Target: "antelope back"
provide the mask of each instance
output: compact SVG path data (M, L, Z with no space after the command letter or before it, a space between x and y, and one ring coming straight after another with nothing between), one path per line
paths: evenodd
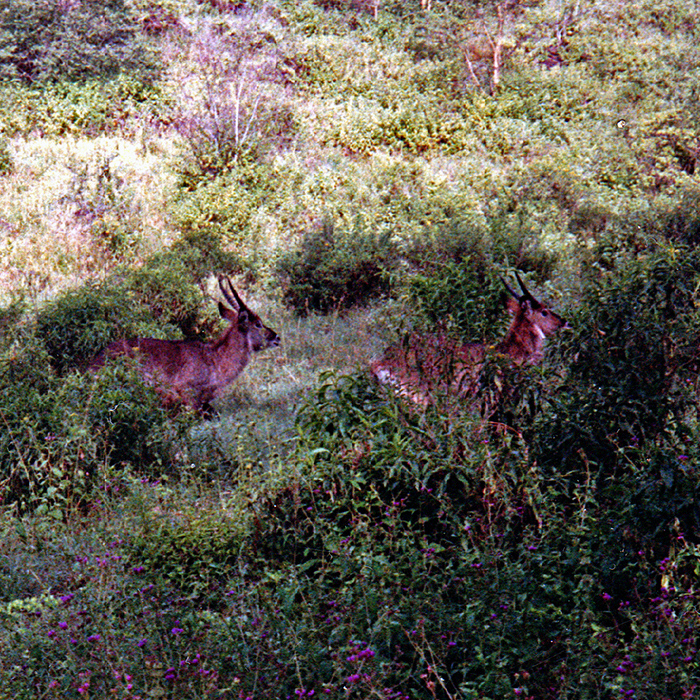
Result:
M380 384L388 385L399 395L421 406L427 406L436 394L452 393L463 396L475 393L478 385L479 372L484 355L484 347L480 344L461 344L442 335L422 335L412 334L403 339L400 343L389 347L381 358L373 362L370 367L372 373Z

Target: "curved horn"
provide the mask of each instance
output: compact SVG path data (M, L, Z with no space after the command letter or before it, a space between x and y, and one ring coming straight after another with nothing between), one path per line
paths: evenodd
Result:
M219 285L222 293L227 302L233 307L239 310L247 308L238 295L229 278L223 275L219 275ZM228 286L228 291L227 289L224 283Z
M500 278L507 291L518 301L520 301L522 297L515 292L514 291L506 282L501 276ZM517 272L516 275L517 277Z
M532 295L526 287L521 278L516 268L515 273L515 275L518 282L523 292L524 297L529 299L533 299Z

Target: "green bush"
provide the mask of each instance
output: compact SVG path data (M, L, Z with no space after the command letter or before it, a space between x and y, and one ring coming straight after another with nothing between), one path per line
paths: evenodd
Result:
M65 82L57 84L24 86L12 84L0 84L2 131L6 136L25 135L40 133L48 137L55 137L67 134L83 134L94 135L116 133L146 113L157 119L158 111L163 109L164 98L157 87L146 85L137 79L126 75L120 75L110 80L89 79L79 84Z
M233 518L224 518L194 511L181 513L168 521L153 521L129 542L130 559L134 566L144 569L173 588L192 597L207 601L209 605L220 607L222 587L238 573L241 541L246 529L244 523Z
M116 337L130 335L143 335L143 330L153 323L148 308L133 292L129 294L120 286L111 281L100 285L91 284L65 293L42 308L36 316L36 335L41 339L54 367L59 374L76 367L86 367L91 358Z
M13 160L7 142L4 140L0 140L0 176L12 173L14 166Z
M570 698L636 689L661 699L668 692L688 692L696 669L686 633L695 618L676 618L674 614L697 596L689 591L696 554L693 546L672 546L673 556L668 558L669 527L657 532L655 544L637 542L632 520L621 526L606 493L600 493L591 474L568 480L547 477L529 456L528 444L516 435L490 435L472 417L452 418L448 431L439 413L418 416L379 397L365 381L343 379L325 384L300 415L300 457L307 464L299 482L282 489L258 515L265 528L252 541L258 575L275 580L277 612L304 642L294 650L302 672L296 688L333 691L341 684L363 698L383 687L402 697L488 697L509 695ZM658 651L653 657L641 651L649 646ZM640 473L630 473L629 489ZM684 660L674 668L669 659Z
M124 275L122 283L126 293L148 309L163 333L196 337L210 334L218 323L218 317L211 299L204 293L204 281L213 274L242 269L238 256L223 249L220 238L208 229L183 233L169 249L148 258L143 265Z
M635 557L648 556L655 567L669 553L669 536L675 526L695 538L700 533L695 462L698 351L697 340L700 327L696 297L700 264L695 247L682 242L683 236L694 231L694 215L662 217L657 215L634 217L626 226L619 224L601 238L586 267L581 307L571 320L574 331L569 335L567 352L573 359L550 409L533 426L533 457L565 493L574 481L594 483L600 507L610 511L601 521L600 544L593 561L610 595L620 602L632 588L641 596L653 597L654 583L640 569ZM634 619L645 614L638 610Z
M182 231L180 241L175 244L176 253L191 257L198 250L202 257L197 263L199 270L207 263L216 269L245 270L256 274L259 267L270 268L273 262L266 237L270 223L283 228L284 224L277 221L281 207L289 193L288 173L279 172L266 163L238 161L235 167L216 177L202 179L197 175L191 178L180 170L179 196L173 207L172 214L175 225Z
M403 151L416 155L436 152L455 153L465 148L470 141L470 135L468 125L460 115L439 113L430 104L421 109L416 107L400 109L367 104L360 104L349 108L346 114L341 116L338 122L334 122L328 137L330 143L356 155L367 155L381 148Z
M482 261L476 255L464 258L461 263L447 263L435 267L428 273L417 274L409 281L409 297L415 301L418 321L433 329L456 332L466 340L477 341L484 340L495 341L504 325L504 287L498 276L498 270L486 269Z
M395 253L389 234L377 234L366 231L360 219L349 231L337 231L331 220L326 220L321 227L308 230L299 250L282 257L278 265L278 274L284 279L286 289L285 298L299 314L304 314L313 311L328 312L332 310L363 304L373 298L386 293L389 289L389 271L395 263Z
M425 236L416 239L407 246L405 257L416 271L408 280L407 293L420 324L456 332L467 340L485 340L492 342L498 339L507 320L503 304L507 295L503 281L519 292L519 288L508 270L503 269L504 264L534 275L534 285L541 285L552 277L557 267L558 255L548 252L541 243L541 237L523 226L513 231L513 223L509 214L493 216L489 223L490 230L477 226L459 214L448 212L443 221L431 227Z
M95 0L76 3L60 3L55 0L42 0L38 2L23 0L9 0L0 13L0 53L3 57L0 80L20 80L26 83L47 83L80 80L97 76L108 78L124 72L147 78L154 77L155 56L145 42L135 17L127 3L117 0L107 3Z
M578 463L581 449L593 462L610 464L611 450L664 439L677 421L686 422L687 411L694 403L695 368L697 364L697 336L700 325L695 302L696 280L700 270L700 261L695 250L675 243L648 243L645 255L638 257L624 252L618 235L611 241L601 240L600 257L587 275L581 309L572 320L574 331L571 350L576 358L570 369L555 422L543 427L540 437L543 445L553 440L553 468L562 469L562 456ZM632 236L639 237L638 226L632 226Z
M145 386L132 368L116 365L96 376L73 374L59 381L51 371L40 343L26 343L24 350L5 352L0 358L0 418L4 427L0 444L0 503L19 505L21 510L60 519L79 508L90 507L97 489L119 477L120 470L129 467L160 473L168 468L170 447L178 431L166 429L167 416L155 391Z

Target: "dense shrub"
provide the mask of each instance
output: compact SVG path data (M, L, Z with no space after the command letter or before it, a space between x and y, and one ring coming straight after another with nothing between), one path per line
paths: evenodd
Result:
M357 220L353 228L349 231L337 230L331 220L325 220L322 226L307 231L300 249L283 257L279 263L278 272L286 282L286 298L299 314L315 311L326 312L365 303L389 290L389 272L395 261L395 255L389 234L377 234L366 230L361 220Z
M90 359L109 342L119 335L141 335L152 321L147 307L132 295L125 294L124 289L112 283L89 285L67 292L45 306L38 314L36 320L36 333L43 343L54 367L59 374L76 367L85 367Z
M41 133L49 138L71 134L95 135L129 130L137 119L146 116L157 122L159 113L164 107L165 99L157 86L149 86L129 76L121 75L109 80L89 79L80 84L66 83L24 86L12 84L0 85L0 113L2 117L2 132L9 136L36 134Z
M241 267L238 256L225 250L219 237L207 229L183 233L168 250L151 256L141 267L132 270L123 276L122 284L126 292L145 306L161 328L161 332L181 334L187 337L194 337L211 332L218 319L218 315L212 313L213 306L205 291L205 280L216 273L238 271Z
M260 261L260 255L268 256L267 246L261 235L271 216L278 216L276 210L290 185L283 180L287 173L278 173L266 163L239 161L234 168L214 178L189 177L183 174L177 200L173 208L173 220L182 232L182 243L177 244L178 250L184 245L204 253L199 266L210 261L219 267L244 268L255 272L255 268L261 264L271 268L271 260Z
M7 142L4 140L0 140L0 176L10 174L14 168L13 160Z
M88 507L95 499L95 489L119 479L119 470L131 465L143 470L152 468L159 474L169 461L169 448L178 431L165 429L166 415L155 392L143 384L133 371L123 366L115 366L95 377L74 374L61 381L54 376L40 344L32 342L19 351L11 350L0 357L0 417L4 427L0 444L0 504L19 504L20 510L61 519L78 508Z
M438 327L455 332L468 340L497 340L507 317L504 311L507 294L504 282L519 292L519 288L508 270L503 269L504 263L513 268L533 275L533 292L537 298L535 286L547 281L555 270L558 256L547 251L541 243L541 237L524 226L514 230L510 214L497 214L490 219L488 228L477 226L460 213L450 212L424 236L409 243L404 255L415 271L407 283L407 293L419 323L426 323L432 328Z
M570 350L575 358L551 410L534 427L533 452L542 468L561 484L562 491L570 491L573 482L586 480L595 485L600 508L607 509L593 561L612 598L620 602L632 588L641 596L652 598L656 589L634 562L635 556L648 556L658 567L668 554L670 534L674 527L694 542L700 537L700 512L697 507L698 482L694 456L697 439L697 340L700 333L696 296L700 265L695 250L658 240L654 246L647 238L648 248L643 256L625 254L619 244L613 248L603 246L606 272L590 271L584 290L582 309L573 320L574 331ZM639 238L639 228L634 225L635 238Z
M261 520L266 526L254 541L259 567L278 572L278 589L287 623L303 630L304 648L298 650L304 689L333 689L340 678L362 697L381 687L409 697L486 697L514 693L528 697L572 698L633 690L662 699L666 692L688 693L697 669L685 633L695 616L676 618L673 611L685 608L691 578L684 580L676 552L695 560L694 547L668 545L675 538L669 524L656 531L654 545L636 540L645 516L629 505L624 531L608 500L612 492L599 489L590 473L566 480L547 477L529 457L528 444L518 437L489 436L471 417L453 418L448 432L440 414L417 416L379 398L364 382L346 380L325 385L299 422L308 464L300 484L281 491ZM629 488L646 468L643 453L629 472ZM659 652L652 657L640 650L649 645ZM667 634L659 622L673 620ZM305 603L295 606L292 589ZM676 517L683 511L676 502L672 512Z
M416 155L439 151L454 153L464 148L470 140L468 124L460 115L439 113L430 104L421 109L416 107L400 109L360 103L356 105L350 105L345 114L340 114L337 122L333 122L328 138L329 142L354 155L367 155L381 148L403 151Z
M154 75L155 57L144 41L135 17L127 3L117 0L106 3L96 0L77 2L10 0L0 12L0 53L3 57L0 79L9 80L18 79L26 83L46 83L77 80L98 76L107 78L123 72L150 78Z
M541 437L556 435L556 469L560 468L564 454L577 461L576 452L582 448L591 460L609 462L610 449L666 439L677 421L686 422L688 408L696 401L693 392L697 362L697 339L700 329L695 300L697 276L700 272L700 262L696 250L673 242L653 242L640 233L642 228L637 224L630 226L630 237L622 237L619 227L613 237L601 239L597 258L587 274L581 309L574 320L575 336L573 343L576 360L570 369L564 401L569 405L558 414L558 422L545 429ZM624 248L625 242L635 247L643 245L646 253L639 257Z
M409 293L416 306L418 325L425 324L430 328L459 334L467 340L477 341L483 339L494 341L503 325L504 316L504 287L499 279L497 270L485 270L480 259L475 255L466 258L460 263L446 263L437 270L416 275L410 280Z
M233 517L223 518L195 511L181 513L170 521L155 520L129 542L130 558L133 565L152 573L158 572L159 578L175 589L206 602L209 606L222 607L222 586L237 575L239 568L239 558L242 539L246 532L245 516L240 520Z

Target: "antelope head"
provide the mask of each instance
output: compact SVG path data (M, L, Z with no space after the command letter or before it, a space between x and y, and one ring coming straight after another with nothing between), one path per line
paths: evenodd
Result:
M517 293L502 279L503 284L510 296L507 301L507 308L514 318L505 339L499 345L499 350L511 357L516 364L535 364L541 360L545 338L562 329L569 327L568 322L534 297L526 287L517 271L515 275L521 290L522 294Z
M231 308L226 307L223 303L219 302L219 312L222 317L231 322L232 327L236 328L239 333L246 338L249 351L258 352L271 347L276 347L280 345L280 338L276 332L263 324L259 316L250 310L242 300L231 283L230 278L220 274L218 281L220 289L225 299Z

